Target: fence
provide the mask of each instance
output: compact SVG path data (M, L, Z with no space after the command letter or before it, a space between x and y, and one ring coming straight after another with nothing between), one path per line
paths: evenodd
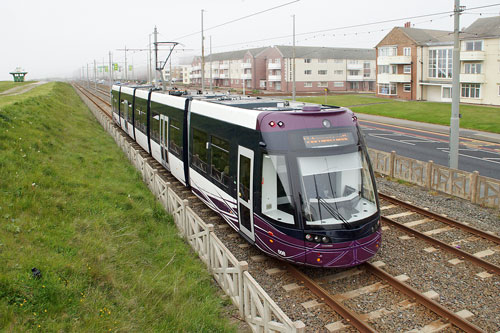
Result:
M257 283L248 271L248 263L238 261L217 237L213 231L213 225L207 224L187 205L188 201L180 198L174 191L168 182L163 180L157 170L151 167L138 151L131 146L120 130L114 127L111 121L99 111L95 107L88 99L77 91L80 96L103 126L122 149L132 163L142 175L144 181L163 206L173 217L181 236L185 238L206 265L220 286L239 310L240 314L249 325L254 332L294 332L301 333L305 332L305 326L302 321L291 321L288 317Z
M432 163L434 161L424 162L409 158L396 155L394 151L390 153L381 151L374 149L369 149L370 158L375 172L422 186L430 190L434 190L462 198L482 206L500 209L500 180L482 176L481 177L477 171L469 172L453 169Z

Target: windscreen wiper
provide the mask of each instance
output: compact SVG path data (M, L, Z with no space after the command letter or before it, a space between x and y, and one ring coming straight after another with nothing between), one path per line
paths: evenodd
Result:
M317 198L319 204L322 204L325 209L335 218L343 222L346 227L346 228L350 229L353 227L352 226L343 216L338 210L336 210L326 202L327 201L318 195Z

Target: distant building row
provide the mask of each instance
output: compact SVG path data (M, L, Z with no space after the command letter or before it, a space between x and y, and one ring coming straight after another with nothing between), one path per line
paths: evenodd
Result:
M314 47L295 47L295 79L297 92L334 91L375 91L376 70L375 49ZM205 57L205 64L204 75L206 88L212 81L212 86L252 90L263 90L275 92L292 92L293 74L293 48L289 46L273 46L213 54ZM201 85L202 75L201 57L195 57L189 70L189 66L177 66L177 73L172 73L174 77L182 78L183 83ZM186 73L190 70L189 77Z
M377 59L377 96L410 100L422 100L444 102L451 102L453 54L453 32L447 31L395 27L376 45ZM500 17L491 17L476 20L472 25L460 32L460 102L467 103L500 105Z

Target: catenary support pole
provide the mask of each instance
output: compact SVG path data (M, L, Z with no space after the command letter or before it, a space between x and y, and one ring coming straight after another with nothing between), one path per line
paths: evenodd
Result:
M204 11L202 8L201 13L201 82L201 88L202 92L204 92L205 86L205 67L204 48L204 34L203 19L203 15Z
M296 70L295 57L296 59L295 40L295 15L296 14L292 15L293 19L293 56L292 75L293 79L292 86L292 100L295 101L296 99L296 76L295 74Z
M460 90L460 52L459 29L459 18L461 10L460 7L460 0L455 0L454 11L454 39L453 58L452 81L452 109L450 123L449 153L449 168L458 169L459 131L459 124L460 116L459 112Z

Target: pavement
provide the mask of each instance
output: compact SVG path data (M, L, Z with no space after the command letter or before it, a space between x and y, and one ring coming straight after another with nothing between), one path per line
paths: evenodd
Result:
M48 82L46 81L38 81L30 84L14 87L1 93L0 92L0 96L10 96L19 95L25 93L42 84L44 84Z
M407 120L387 117L360 113L356 113L357 119L376 122L415 129L429 131L446 134L449 134L449 126L439 125L426 123ZM500 134L468 129L462 129L462 127L459 131L459 136L461 137L478 140L491 142L500 144Z

